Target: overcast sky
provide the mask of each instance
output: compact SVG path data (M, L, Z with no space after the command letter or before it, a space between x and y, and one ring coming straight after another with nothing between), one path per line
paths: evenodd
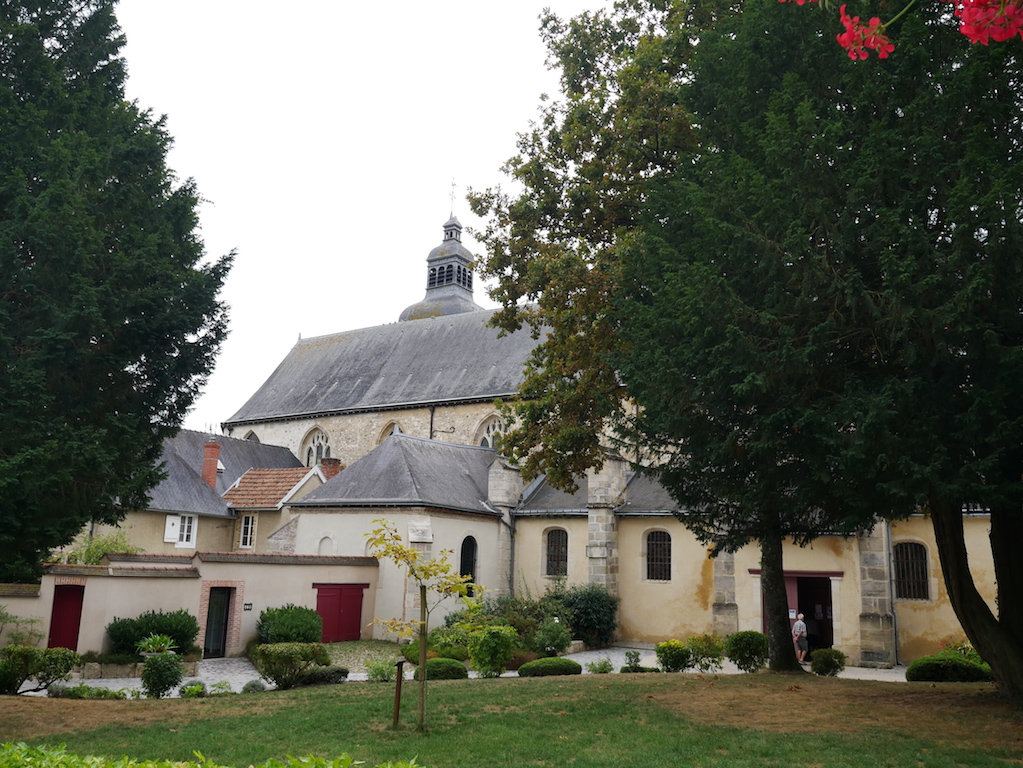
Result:
M557 75L546 69L538 18L545 6L565 17L606 4L600 0L437 0L430 2L355 3L348 0L295 0L287 4L257 0L120 0L116 13L127 39L128 97L166 119L175 144L168 162L180 178L194 178L202 195L201 233L210 257L237 250L237 258L222 295L231 308L230 331L209 384L184 425L191 429L216 431L266 379L298 339L397 321L401 310L424 297L427 253L442 240L442 226L452 210L451 183L457 184L453 210L464 226L482 225L468 210L464 191L509 183L498 169L515 151L515 139L538 113L541 93L557 94ZM476 302L484 306L495 306L477 284ZM475 254L481 249L469 236L462 241Z

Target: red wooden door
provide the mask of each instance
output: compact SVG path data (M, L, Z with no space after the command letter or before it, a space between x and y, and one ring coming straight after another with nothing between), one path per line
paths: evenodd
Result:
M369 584L313 584L317 591L317 612L323 620L322 642L327 643L361 639L361 626L363 591Z
M84 597L85 586L71 585L61 585L55 587L51 616L48 647L62 647L77 651L78 640Z

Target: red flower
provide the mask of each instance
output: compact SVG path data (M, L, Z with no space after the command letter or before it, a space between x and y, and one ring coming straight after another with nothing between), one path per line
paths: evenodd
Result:
M884 33L884 26L878 17L871 18L868 24L863 24L858 17L849 17L846 12L846 4L840 7L841 20L845 28L845 32L836 36L837 40L842 47L846 49L851 59L868 59L868 49L876 50L879 58L887 58L889 54L895 47Z
M1019 34L1023 37L1023 0L950 0L956 4L955 15L961 19L960 31L974 43L988 44L990 39L999 42L1008 40Z

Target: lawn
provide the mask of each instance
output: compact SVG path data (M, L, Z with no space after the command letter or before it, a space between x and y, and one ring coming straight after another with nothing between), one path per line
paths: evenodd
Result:
M563 678L438 681L430 685L430 732L415 734L415 686L406 682L400 731L389 730L393 704L393 686L368 683L197 700L127 701L75 701L20 697L0 698L0 741L25 741L34 745L66 743L76 753L185 760L197 749L217 763L241 767L286 755L336 756L344 751L371 764L417 756L420 764L444 768L499 766L657 767L678 766L893 766L1002 766L1023 764L1023 709L997 697L991 685L894 683L762 673L753 676L673 675L591 675Z

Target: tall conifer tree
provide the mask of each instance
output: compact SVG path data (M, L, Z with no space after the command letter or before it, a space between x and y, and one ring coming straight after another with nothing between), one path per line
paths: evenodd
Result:
M156 465L163 439L176 431L210 370L226 330L226 308L216 297L231 264L231 255L205 264L203 246L196 233L198 196L192 181L177 183L165 160L171 141L161 121L124 99L125 68L112 0L38 0L0 5L0 426L0 581L33 579L50 549L68 543L89 520L115 522L126 509L141 508L160 475Z

